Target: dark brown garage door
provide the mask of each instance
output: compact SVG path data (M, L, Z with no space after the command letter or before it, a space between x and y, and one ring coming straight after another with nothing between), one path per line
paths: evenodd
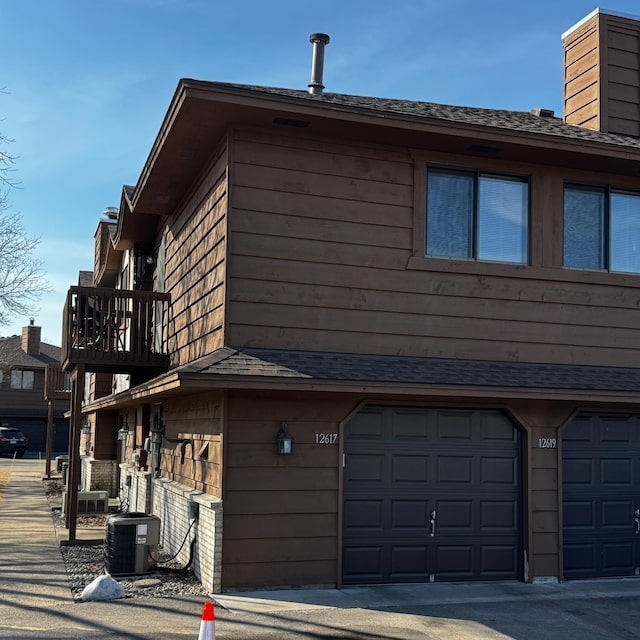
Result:
M582 415L573 420L562 433L563 468L563 521L564 575L565 579L640 575L640 418L636 416L614 415Z
M415 408L369 407L356 415L345 427L344 509L343 514L343 584L444 581L522 579L521 510L521 473L519 432L502 412Z

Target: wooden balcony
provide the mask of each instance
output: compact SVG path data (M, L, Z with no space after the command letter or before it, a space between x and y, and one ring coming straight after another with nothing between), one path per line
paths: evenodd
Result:
M71 394L71 381L68 373L64 372L60 364L47 364L45 370L45 383L44 396L45 400L70 400Z
M149 291L138 291L107 288L74 286L69 289L63 315L62 357L62 370L67 371L78 365L84 365L88 372L123 373L145 370L159 372L168 369L169 359L164 328L168 316L169 294Z

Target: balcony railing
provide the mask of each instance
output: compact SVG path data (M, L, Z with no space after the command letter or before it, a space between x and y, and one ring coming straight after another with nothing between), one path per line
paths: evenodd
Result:
M68 373L63 371L60 364L47 364L45 370L45 392L44 394L45 400L69 400L71 396L71 381Z
M169 364L164 327L168 316L169 294L147 291L75 286L69 289L63 315L62 358L63 369L67 370L78 364L85 365L88 371L103 372L125 372L135 368L166 369Z

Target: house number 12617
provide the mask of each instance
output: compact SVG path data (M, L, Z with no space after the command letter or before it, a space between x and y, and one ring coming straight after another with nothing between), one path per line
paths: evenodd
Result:
M315 433L315 443L325 445L331 445L336 443L338 437L338 433Z

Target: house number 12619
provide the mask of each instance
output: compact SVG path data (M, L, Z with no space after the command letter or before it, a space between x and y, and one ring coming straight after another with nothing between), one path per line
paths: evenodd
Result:
M315 433L315 443L325 445L331 445L336 443L338 437L338 433Z
M539 448L548 448L555 449L557 446L557 442L556 438L539 438Z

